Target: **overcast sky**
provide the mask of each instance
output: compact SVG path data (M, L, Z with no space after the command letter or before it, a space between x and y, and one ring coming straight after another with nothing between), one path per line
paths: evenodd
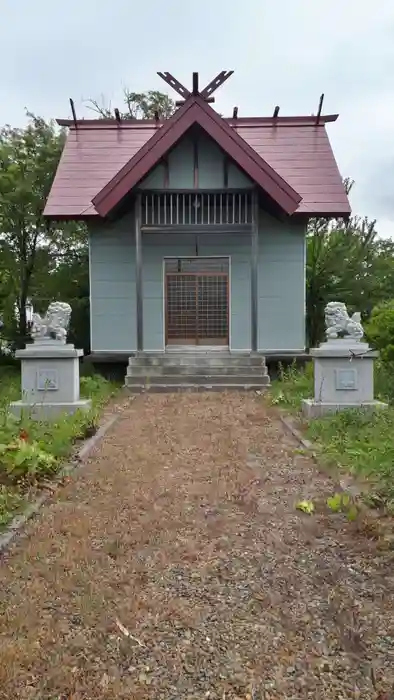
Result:
M394 0L233 0L200 0L194 3L183 0L148 0L144 2L125 0L0 0L1 41L0 46L0 124L23 125L25 108L45 117L69 117L69 96L75 100L78 116L87 115L84 99L104 95L115 106L120 105L123 85L135 91L167 88L155 72L168 70L190 87L192 70L199 70L202 85L222 69L234 69L236 74L217 92L215 108L229 116L234 105L238 105L240 116L269 115L279 103L282 115L316 113L320 93L325 92L324 112L340 112L339 120L328 128L341 173L357 181L351 198L354 213L377 219L380 235L394 236Z

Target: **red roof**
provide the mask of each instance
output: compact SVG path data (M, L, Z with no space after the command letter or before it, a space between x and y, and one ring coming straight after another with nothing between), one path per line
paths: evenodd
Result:
M78 121L76 129L72 121L59 121L71 127L44 212L45 216L53 218L74 218L104 216L136 185L169 149L177 142L193 123L199 123L247 174L275 200L286 213L306 214L310 216L347 216L350 212L350 206L325 128L325 122L335 120L336 116L321 117L318 126L314 117L295 117L223 119L208 105L199 98L193 98L177 111L173 117L162 123L141 121L87 120Z
M160 160L194 124L200 125L214 140L281 208L287 214L293 214L301 199L297 192L253 149L199 96L191 96L176 113L161 126L151 138L95 197L93 203L100 215L106 216Z

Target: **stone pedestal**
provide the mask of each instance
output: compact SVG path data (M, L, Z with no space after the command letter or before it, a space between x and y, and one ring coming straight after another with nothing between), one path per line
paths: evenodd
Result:
M374 400L374 389L373 372L374 362L379 353L371 350L368 344L349 338L333 339L310 351L314 366L314 398L302 400L302 409L305 416L309 418L314 418L329 413L347 409L362 408L368 410L386 408L387 404Z
M16 357L21 360L21 372L22 400L11 403L10 410L19 417L23 411L33 418L40 420L48 420L55 419L61 414L71 414L80 409L88 411L91 407L91 400L80 400L79 373L79 357L83 356L83 351L75 348L72 344L66 344L56 340L41 338L16 353Z

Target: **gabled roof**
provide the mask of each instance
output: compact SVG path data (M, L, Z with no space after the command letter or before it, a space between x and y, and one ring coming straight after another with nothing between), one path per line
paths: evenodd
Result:
M149 140L93 199L93 203L100 216L107 216L141 179L147 174L193 125L198 124L245 172L255 182L274 200L285 213L290 214L294 213L301 199L300 195L260 156L199 96L191 96L184 104Z
M321 116L318 125L315 117L278 117L223 119L204 103L204 107L214 114L220 122L220 131L225 132L226 145L233 142L242 147L247 154L249 166L255 169L261 168L259 177L265 177L265 187L276 188L276 195L284 193L288 201L292 199L288 191L282 189L280 183L287 183L291 193L299 193L295 213L311 216L346 216L350 214L350 206L325 128L325 123L335 121L337 115ZM119 124L114 120L95 120L78 120L76 129L72 120L58 120L62 125L70 127L65 146L43 215L54 219L69 218L91 218L100 216L99 200L106 191L111 194L116 185L118 194L126 183L122 175L131 177L130 164L138 164L145 153L149 155L157 142L167 133L165 129L170 120L159 122L141 120L123 121ZM212 130L211 136L216 140L219 126L209 118L209 125ZM184 108L180 108L174 116L178 118Z

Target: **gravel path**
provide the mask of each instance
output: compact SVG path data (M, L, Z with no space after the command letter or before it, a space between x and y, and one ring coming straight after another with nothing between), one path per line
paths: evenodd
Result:
M0 698L24 700L156 699L175 700L265 700L297 698L387 700L394 683L394 552L384 551L340 517L320 509L311 517L296 511L293 504L302 497L323 501L335 485L317 470L258 396L236 394L143 395L127 405L118 422L87 464L28 527L29 539L19 539L1 562L0 597Z

